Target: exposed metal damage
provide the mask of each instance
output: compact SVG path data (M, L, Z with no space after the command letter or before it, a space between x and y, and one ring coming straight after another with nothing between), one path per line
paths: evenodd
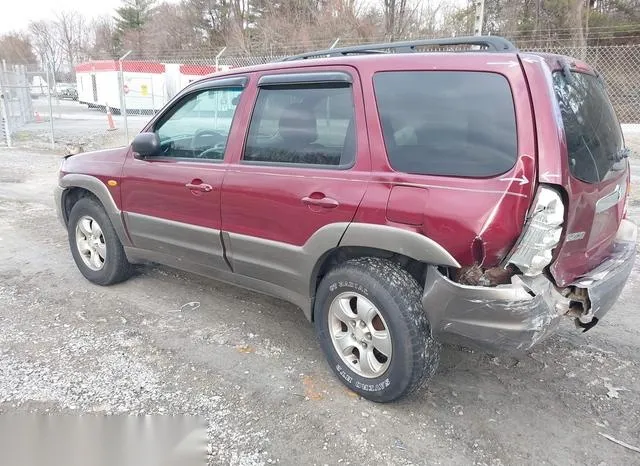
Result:
M463 267L452 272L453 280L463 285L480 286L485 286L490 287L510 283L510 279L516 272L514 268L510 266L506 268L500 267L496 267L485 269L477 264L473 264L475 265Z
M468 266L446 274L434 267L428 267L422 303L432 325L432 332L441 340L466 344L492 350L521 351L527 350L553 332L562 317L574 317L578 326L586 330L594 326L613 305L620 294L632 270L636 253L637 228L630 222L623 219L610 256L600 266L567 287L559 289L544 273L533 276L519 275L513 267L484 269L478 265Z

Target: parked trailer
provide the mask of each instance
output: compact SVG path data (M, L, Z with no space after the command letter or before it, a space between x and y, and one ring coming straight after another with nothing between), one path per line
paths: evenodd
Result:
M203 65L187 64L181 64L179 67L179 74L180 72L179 82L180 90L190 83L207 75L212 74L218 71L225 71L230 69L232 67L225 65L221 65L217 68L214 66Z
M167 63L165 66L165 78L166 92L169 99L175 95L185 87L192 82L216 71L215 66L202 65ZM227 67L224 69L228 69L231 67Z
M129 113L153 113L158 110L183 88L193 81L201 78L206 75L230 69L227 65L216 66L183 64L166 64L157 62L135 61L123 61L123 68L124 84L123 89L126 100L126 108ZM75 67L79 102L85 104L92 108L106 109L107 104L116 114L122 109L120 88L119 65L118 61L93 61L80 64Z
M166 91L165 78L165 65L158 62L134 61L122 61L122 68L123 84L122 89L128 113L150 114L161 108L168 100ZM79 102L87 105L91 108L98 108L104 111L107 106L115 113L119 113L122 107L120 87L120 63L111 59L102 61L93 61L80 64L75 67Z

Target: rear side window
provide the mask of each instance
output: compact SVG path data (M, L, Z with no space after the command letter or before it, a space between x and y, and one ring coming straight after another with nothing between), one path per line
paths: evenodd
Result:
M512 94L507 80L502 75L484 72L440 71L403 71L378 73L374 77L375 93L389 161L394 170L408 173L476 177L494 176L508 171L515 163L517 156L517 139L515 115Z
M554 89L560 109L566 136L570 169L573 176L585 182L596 183L604 179L618 159L623 148L623 139L620 126L601 80L593 75L570 71L568 79L563 72L556 72L553 76Z
M355 159L356 145L352 88L346 85L324 84L281 86L260 89L250 124L243 160L248 163L280 164L336 168L346 168L352 165Z

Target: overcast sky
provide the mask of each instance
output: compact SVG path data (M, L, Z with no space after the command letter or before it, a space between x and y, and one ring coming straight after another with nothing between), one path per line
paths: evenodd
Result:
M64 10L77 11L89 17L98 16L105 14L111 14L113 11L121 2L120 0L0 0L3 5L0 9L0 33L4 33L23 30L30 21L53 18L56 12Z

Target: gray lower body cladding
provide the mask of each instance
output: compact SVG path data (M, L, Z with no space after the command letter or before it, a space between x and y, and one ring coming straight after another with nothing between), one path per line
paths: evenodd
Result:
M430 320L434 337L439 340L499 351L516 352L527 350L551 334L569 310L570 300L546 276L526 277L514 276L511 284L493 287L468 286L455 283L444 276L434 267L428 268L422 304ZM637 227L625 219L621 225L611 255L599 266L571 285L586 289L591 306L587 311L588 318L600 318L605 315L617 300L632 270L636 253Z

